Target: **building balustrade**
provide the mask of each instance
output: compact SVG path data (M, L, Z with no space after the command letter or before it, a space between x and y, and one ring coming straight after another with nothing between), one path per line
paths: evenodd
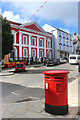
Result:
M62 38L62 36L60 35L58 36Z
M66 46L69 47L69 45Z
M64 43L63 46L66 46Z
M59 45L62 45L62 43L59 43Z
M69 40L69 38L66 39Z
M63 37L64 39L66 38L64 37Z

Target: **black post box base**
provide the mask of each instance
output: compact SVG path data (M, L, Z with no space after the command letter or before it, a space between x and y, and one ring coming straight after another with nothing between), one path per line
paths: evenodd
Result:
M62 106L56 106L50 105L45 103L45 111L52 114L57 115L63 115L68 114L68 105Z

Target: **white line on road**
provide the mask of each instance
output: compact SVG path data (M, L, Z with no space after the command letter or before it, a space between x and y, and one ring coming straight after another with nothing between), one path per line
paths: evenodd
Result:
M21 95L16 92L19 92L19 90L11 92L11 93L15 95Z

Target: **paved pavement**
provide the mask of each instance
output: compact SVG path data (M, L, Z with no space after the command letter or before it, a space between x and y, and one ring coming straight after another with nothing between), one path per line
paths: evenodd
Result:
M2 107L2 117L5 118L75 118L77 113L78 113L78 88L80 85L80 81L78 85L78 79L76 79L76 80L70 83L68 89L69 87L69 98L68 96L69 104L69 113L66 115L61 115L63 116L57 115L52 115L48 113L47 114L44 110L44 104L45 100L44 99L36 100L35 99L32 101L22 101L24 102L19 101L18 103L4 104Z
M51 118L64 117L68 118L72 117L72 119L76 115L78 110L77 106L78 102L78 84L77 80L75 80L77 77L77 67L79 66L71 66L67 64L66 63L63 69L63 65L62 64L58 66L49 67L47 68L42 66L36 67L35 66L27 67L27 69L26 73L17 73L13 75L14 68L6 70L3 70L3 74L2 79L3 77L3 84L2 82L3 89L2 94L4 99L3 100L3 112L2 110L3 115L1 116L5 117L14 118L19 118L19 116L23 118L30 118L32 114L33 118L37 117L38 118ZM69 106L70 106L69 110L69 114L65 116L54 116L45 112L44 109L44 84L43 86L44 80L44 75L42 75L42 71L46 70L55 69L62 69L69 70L71 72L69 76ZM7 72L7 77L6 75ZM1 112L1 107L0 110ZM16 113L14 112L17 111ZM9 73L9 77L8 75ZM26 98L25 96L26 94Z
M58 66L47 67L49 68L41 66L39 67L34 67L36 68L32 67L28 68L26 66L26 72L22 72L16 73L13 75L2 76L2 79L0 83L0 86L2 83L2 90L3 104L6 103L4 104L11 103L15 103L16 101L23 100L29 97L29 96L32 97L37 97L39 99L43 99L45 95L44 92L44 75L41 73L46 70L57 69L62 69L62 68L70 71L69 80L68 78L68 83L70 83L76 79L77 77L77 66L72 66L68 64L62 64ZM10 72L14 71L14 67L13 69L3 70L3 73ZM1 97L0 100L1 102Z

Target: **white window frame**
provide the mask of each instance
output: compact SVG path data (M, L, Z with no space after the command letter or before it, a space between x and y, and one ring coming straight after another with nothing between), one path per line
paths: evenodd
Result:
M32 37L32 46L35 46L36 46L36 38L34 38L36 37ZM35 43L34 41L35 44L33 45L33 38L35 39Z
M32 52L32 56L35 57L36 57L36 50L34 49L33 49ZM35 52L35 56L33 56L33 51L34 50Z
M42 41L42 46L39 47L43 47L43 39L39 39Z
M28 52L27 48L23 48L23 57L29 57L28 56ZM26 56L24 54L24 50L26 50Z
M23 44L26 45L27 45L27 36L23 35ZM26 37L26 44L24 44L24 37Z
M51 39L48 39L47 42L47 47L50 48L51 48ZM48 43L49 41L49 45L48 47Z
M42 57L43 57L43 50L40 50L40 57ZM42 52L42 56L41 56L41 52Z

